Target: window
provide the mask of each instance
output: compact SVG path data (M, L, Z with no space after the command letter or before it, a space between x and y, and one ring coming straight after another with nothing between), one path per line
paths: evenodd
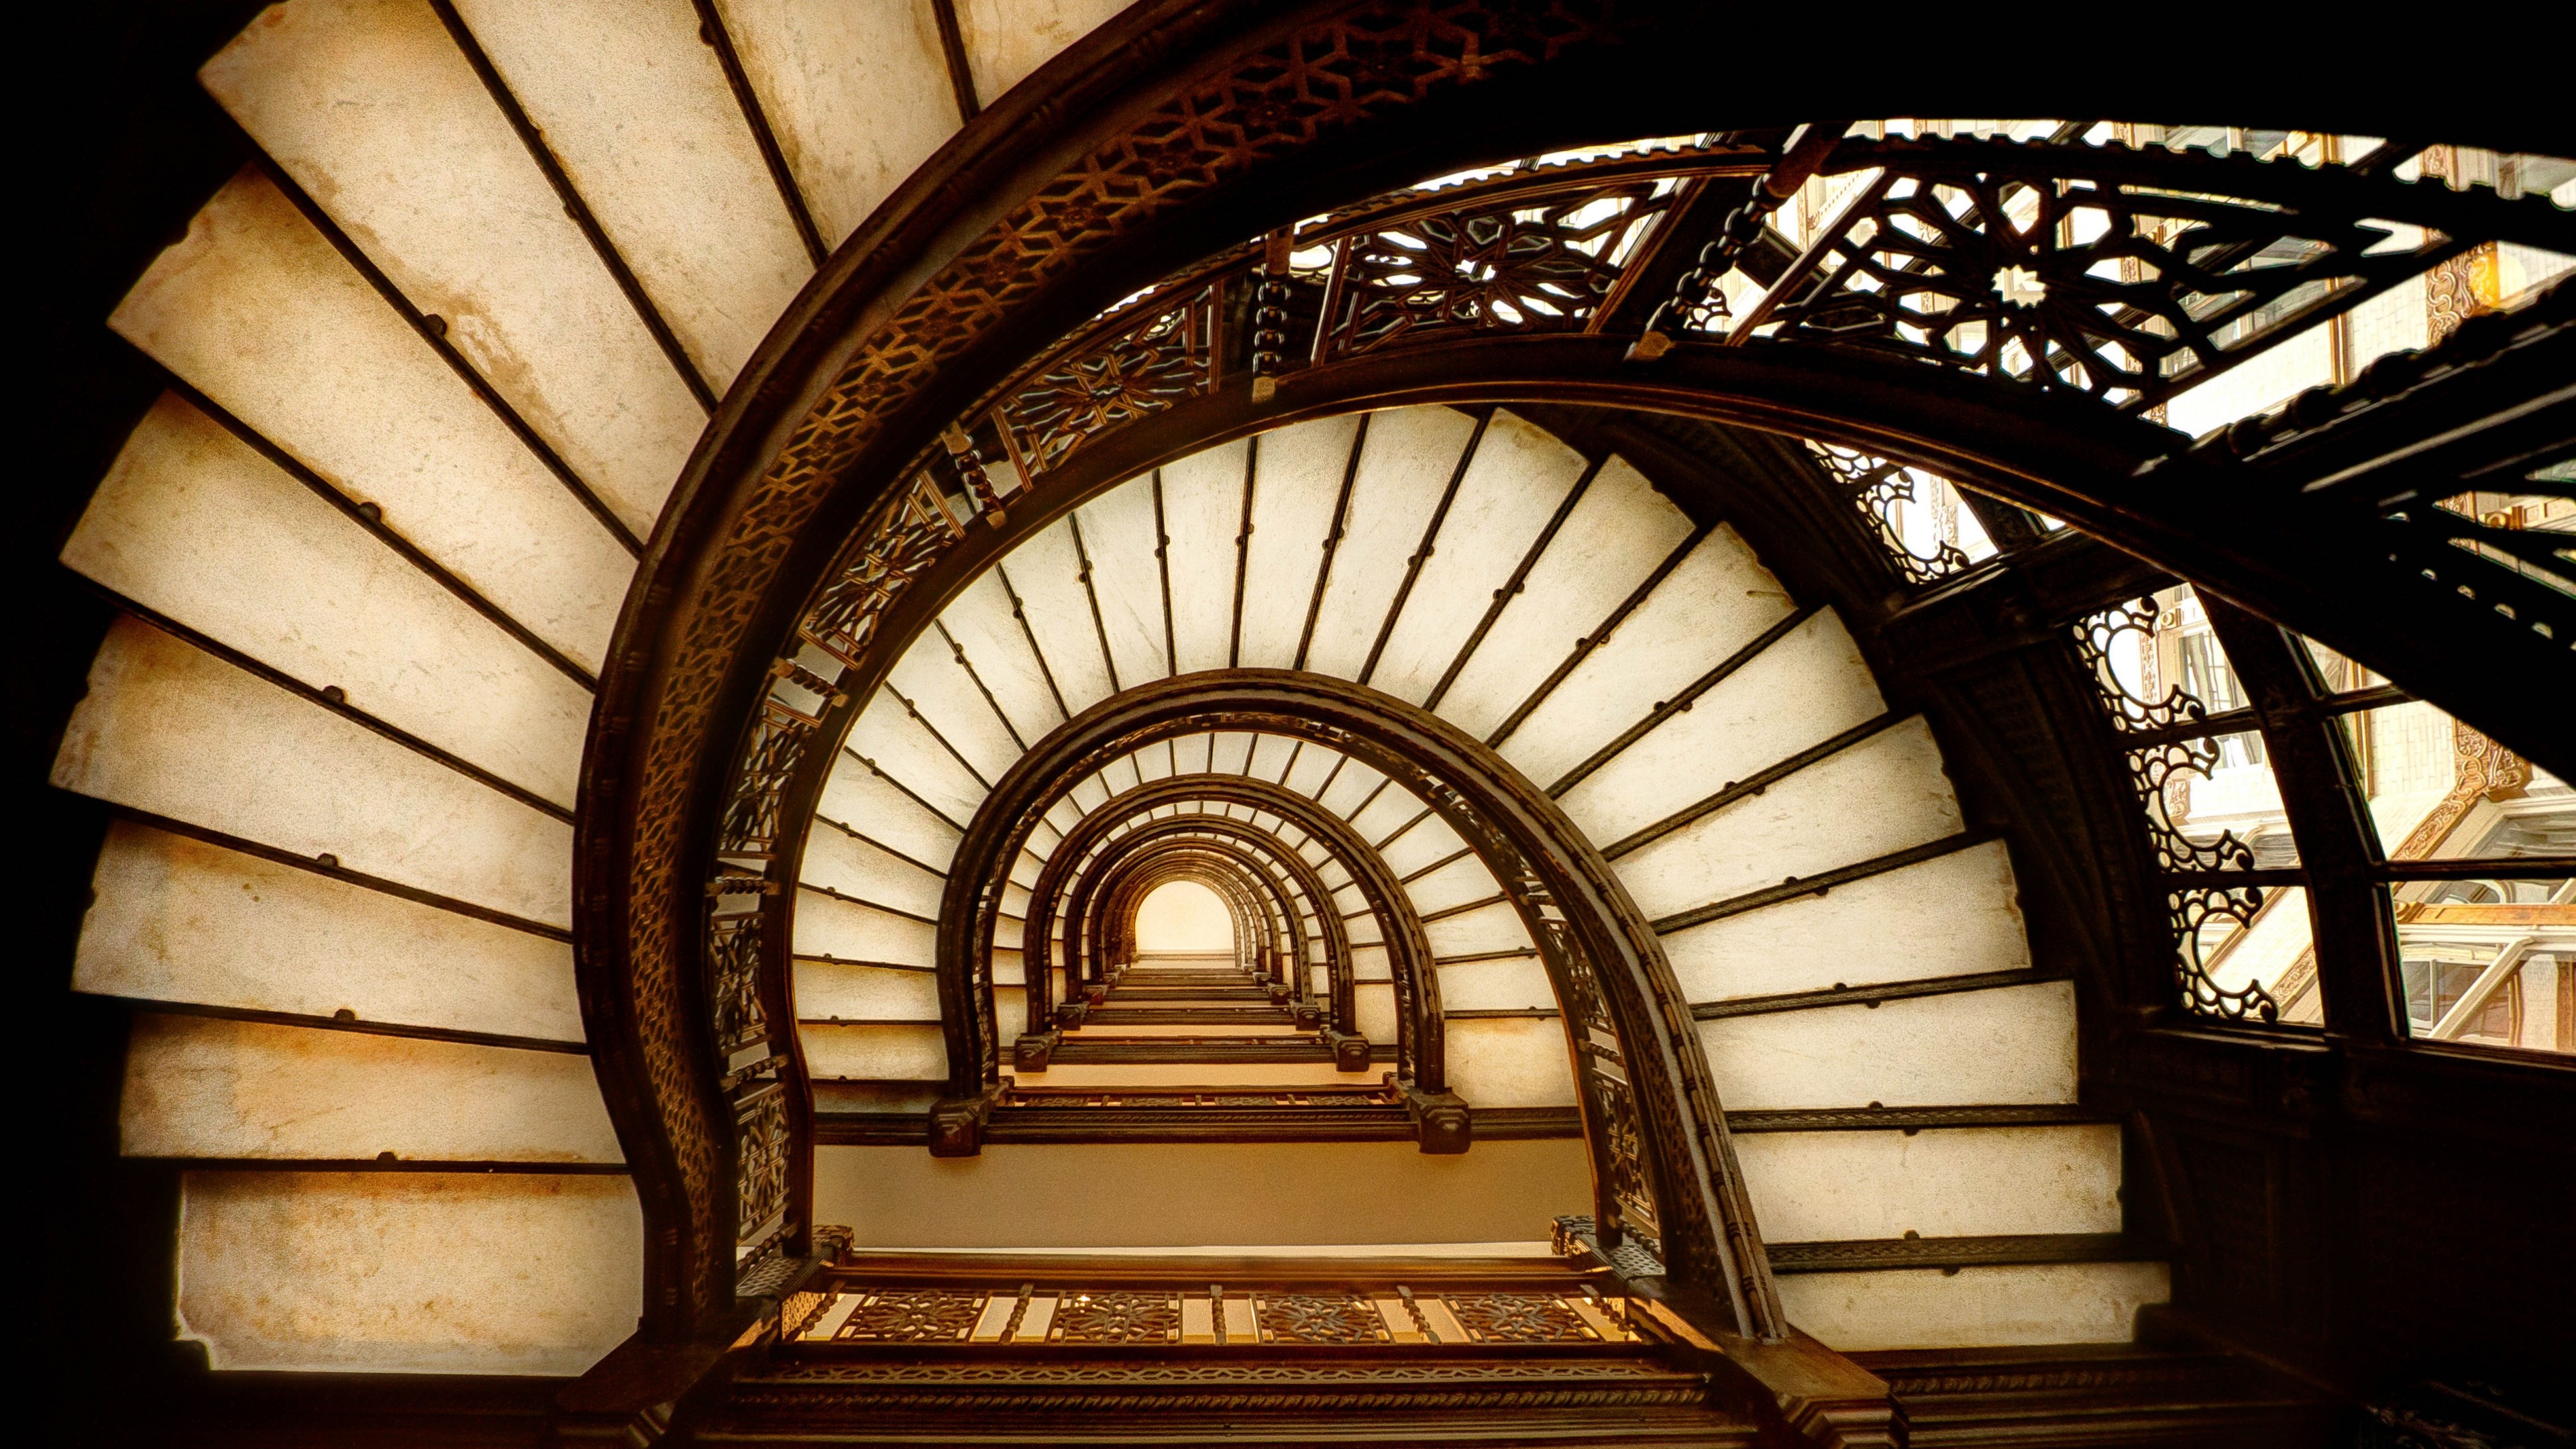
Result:
M2102 612L2078 624L2075 639L2121 745L2165 887L2179 996L2187 1010L2221 1019L2299 1025L2321 1022L2312 926L2299 852L2251 705L2193 589L2184 584Z
M2576 879L2566 869L2576 858L2576 790L2428 703L2402 699L2371 671L2312 641L2303 642L2315 685L2337 715L2353 785L2366 803L2399 948L2399 980L2404 1028L2414 1039L2576 1054Z

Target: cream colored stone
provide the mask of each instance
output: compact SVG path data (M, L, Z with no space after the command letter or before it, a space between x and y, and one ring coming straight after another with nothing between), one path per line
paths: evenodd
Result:
M818 1080L945 1080L948 1073L945 1044L937 1025L835 1025L806 1023L797 1028L810 1076Z
M1400 878L1410 876L1454 855L1466 846L1466 841L1443 817L1434 814L1408 825L1401 835L1385 842L1381 852L1388 868ZM1413 811L1418 812L1422 806L1417 798L1406 797Z
M962 826L970 822L988 787L891 694L881 691L868 701L846 739L846 749L901 785L951 824Z
M936 929L928 923L859 903L846 901L810 890L799 892L793 923L794 949L800 954L824 955L846 960L926 967L936 964Z
M1534 955L1448 965L1437 968L1443 1010L1470 1010L1554 1008L1559 1004L1543 963Z
M289 0L266 11L199 72L204 85L418 308L445 318L451 343L637 534L646 535L707 417L425 0Z
M1112 693L1112 687L1089 597L1080 580L1081 565L1068 520L1061 520L1020 541L999 565L1023 603L1025 627L1032 633L1066 710L1077 714Z
M1106 1027L1094 1026L1067 1029L1067 1040L1099 1041L1204 1036L1210 1028L1201 1023L1139 1023ZM1240 1025L1229 1024L1224 1030L1228 1036L1291 1037L1300 1034L1293 1025L1277 1024Z
M1238 557L1237 536L1244 524L1246 454L1250 444L1241 441L1210 448L1161 469L1166 533L1170 536L1169 563L1176 673L1227 668L1231 657Z
M1245 773L1261 780L1275 782L1285 773L1290 757L1297 752L1297 742L1279 735L1263 734L1257 736Z
M1565 1029L1560 1021L1540 1017L1445 1021L1444 1038L1449 1086L1475 1107L1571 1106L1576 1101Z
M836 827L818 822L808 833L800 876L802 881L919 916L937 916L946 882L940 877ZM1013 909L1006 899L1005 910Z
M591 695L229 432L175 395L164 395L131 434L62 553L66 565L129 598L316 688L339 687L352 706L570 809L573 802Z
M305 855L331 854L351 869L550 925L570 925L571 827L442 765L129 617L113 625L90 671L88 693L67 724L51 779L63 788Z
M582 664L598 667L635 562L599 522L263 176L246 170L201 208L183 239L162 252L109 319L114 330L349 496L381 507L385 524L536 635Z
M1150 476L1133 479L1083 504L1074 515L1090 565L1090 585L1099 613L1098 629L1106 634L1119 688L1133 688L1168 675L1162 577L1152 484Z
M1373 767L1354 761L1338 773L1316 797L1325 807L1347 818L1386 778Z
M1127 0L963 0L956 8L975 90L981 104L988 107L1046 61L1125 8Z
M1293 1090L1316 1086L1366 1084L1376 1077L1358 1073L1338 1073L1331 1063L1201 1063L1069 1064L1058 1062L1042 1073L1015 1073L1024 1086L1091 1088L1190 1088L1209 1087Z
M1354 831L1374 848L1383 850L1395 844L1399 830L1419 820L1416 829L1429 827L1430 822L1424 802L1404 787L1394 786L1376 793L1374 799L1348 817Z
M630 1180L622 1176L540 1174L197 1172L183 1174L177 1277L178 1336L203 1343L216 1370L578 1376L633 1332L641 1309L642 1218Z
M1311 798L1316 796L1332 773L1333 767L1345 758L1336 751L1312 744L1297 755L1284 782L1286 788Z
M1664 935L1662 945L1686 998L1694 1003L1804 990L2029 968L2031 955L2007 846L1994 841L1839 886L1824 895L1808 895Z
M1420 705L1436 687L1586 466L1582 456L1552 435L1500 409L1492 416L1387 644L1371 686ZM1448 478L1422 477L1417 486L1445 488Z
M1769 1242L2036 1234L2120 1232L2121 1143L2117 1124L1928 1129L1909 1136L1901 1131L1770 1132L1738 1134L1733 1141L1763 1236Z
M499 0L459 0L459 11L614 245L715 390L723 392L810 274L813 266L711 47L700 41L698 16L687 0L557 0L540 6Z
M835 762L817 804L818 813L926 867L944 870L952 858L960 837L957 830L844 752Z
M144 1157L370 1160L388 1151L405 1160L616 1163L623 1161L588 1056L199 1017L138 1014L127 1053L120 1117L124 1153Z
M1252 534L1247 545L1240 662L1246 667L1290 668L1296 658L1334 509L1360 419L1356 414L1296 424L1260 435L1255 473Z
M1354 1028L1371 1042L1392 1045L1399 1040L1399 1019L1392 985L1356 981L1353 988Z
M793 962L792 999L794 1013L800 1020L843 1019L855 1021L939 1021L941 1013L936 976L927 972L898 970L799 957Z
M946 744L963 754L984 781L998 780L1023 752L1023 747L946 641L934 631L923 634L899 659L887 678L891 688L909 700Z
M1578 638L1590 635L1690 532L1690 521L1621 458L1608 460L1532 569L1522 593L1510 600L1443 700L1440 715L1479 738L1489 737L1572 653Z
M1807 878L1954 835L1964 827L1958 806L1928 726L1917 716L1776 782L1760 795L1745 797L1619 859L1613 867L1642 911L1656 918L1782 884L1789 877Z
M1424 932L1434 956L1442 959L1490 952L1531 949L1532 942L1517 909L1507 901L1498 901L1456 915L1424 923Z
M863 1248L1002 1248L1189 1247L1245 1242L1275 1244L1432 1243L1518 1240L1589 1202L1589 1177L1580 1140L1480 1142L1466 1155L1424 1155L1411 1143L1115 1144L992 1144L973 1158L938 1159L916 1148L820 1147L816 1153L816 1213L829 1221L851 1224Z
M1492 872L1479 857L1470 853L1415 880L1406 887L1406 894L1418 912L1428 913L1500 895L1500 886Z
M1720 1098L1730 1110L1863 1106L1874 1101L1890 1107L1965 1104L2058 1103L2075 1101L2075 1002L2070 982L2046 983L1885 1002L1753 1015L1700 1022L1700 1036Z
M2119 1342L2132 1341L2138 1308L2169 1300L2168 1270L2162 1263L2081 1263L1967 1267L1952 1275L1936 1270L1781 1275L1779 1285L1783 1305L1792 1323L1839 1351Z
M1827 610L1811 617L1652 731L1635 741L1560 798L1559 803L1588 838L1606 845L1883 713L1884 704L1869 668L1837 616Z
M328 1017L346 1009L361 1020L567 1041L584 1039L570 943L490 923L140 825L121 821L109 824L75 961L74 989L107 995Z
M1421 546L1428 522L1474 431L1474 420L1450 408L1433 406L1393 409L1373 414L1350 497L1343 538L1334 554L1306 667L1315 671L1358 681L1389 615L1409 557Z
M940 623L965 653L977 676L1023 741L1036 742L1065 720L1019 621L1011 616L1011 600L998 572L987 570L961 591L940 616Z
M835 0L720 0L719 8L755 92L827 244L837 246L959 126L960 121L930 0L886 0L853 5Z
M1790 611L1787 594L1730 527L1712 530L1628 617L1546 697L1499 750L1535 784L1547 787L1631 727ZM1566 621L1567 628L1598 629L1600 620Z

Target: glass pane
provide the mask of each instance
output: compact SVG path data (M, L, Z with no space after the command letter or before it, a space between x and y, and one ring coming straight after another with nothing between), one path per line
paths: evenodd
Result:
M2187 1010L2224 1019L2282 1024L2317 1024L2322 1022L2322 999L2317 987L2311 922L2304 888L2201 888L2175 892L2168 896L2181 998Z
M2324 692L2330 695L2345 694L2385 684L2386 678L2368 667L2314 640L2298 636L2316 669Z
M2392 889L2408 1030L2416 1038L2576 1054L2576 880L2499 878L2494 880L2401 882Z
M2384 856L2389 860L2504 859L2576 855L2576 790L2429 704L2412 702L2346 714L2341 720L2350 754Z

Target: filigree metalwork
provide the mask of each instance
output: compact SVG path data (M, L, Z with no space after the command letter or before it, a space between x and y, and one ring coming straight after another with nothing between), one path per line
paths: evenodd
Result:
M1932 139L1845 142L1828 170L1836 175L1879 168L1806 255L1806 269L1774 284L1770 305L1742 322L1775 340L1856 343L2043 390L2077 392L2131 412L2151 407L2305 327L2414 276L2475 244L2435 228L2479 217L2508 232L2546 223L2526 207L2492 198L2432 198L2424 189L2334 170L2293 177L2296 164L2171 150Z
M842 561L808 603L796 626L799 640L826 652L847 667L855 668L873 638L877 620L964 530L925 471L875 509L856 531Z
M1640 1124L1632 1092L1624 1075L1616 1072L1616 1056L1596 1044L1591 1052L1591 1076L1603 1120L1602 1142L1607 1190L1621 1217L1620 1229L1636 1233L1652 1244L1661 1235L1653 1196L1644 1164Z
M1329 358L1355 356L1408 341L1425 332L1463 329L1520 333L1578 330L1616 287L1631 238L1671 205L1671 184L1648 180L1574 189L1541 198L1516 198L1502 204L1437 211L1342 238L1318 355Z
M1810 440L1807 446L1829 472L1847 487L1852 501L1875 528L1880 541L1906 583L1928 583L1963 570L1974 561L1958 542L1955 485L1930 473L1885 458ZM1899 510L1905 507L1923 508L1939 521L1929 554L1918 550L1902 526ZM1940 506L1943 490L1949 490L1950 510L1944 515Z
M1254 1300L1261 1341L1270 1342L1351 1345L1388 1343L1393 1335L1373 1302L1357 1293L1260 1295Z
M2168 892L2169 919L2174 937L2177 984L2186 1010L2233 1021L2277 1022L2280 1006L2259 981L2233 990L2220 989L2206 968L2222 944L2250 928L2267 895L2262 887L2228 887L2202 886Z
M2161 693L2154 642L2160 607L2151 596L2120 603L2076 622L2071 630L2076 650L2112 725L2121 732L2142 733L2196 723L2208 715L2207 705L2177 685L2164 687ZM2134 670L2122 668L2124 654Z
M756 910L730 913L711 913L708 937L708 988L717 1050L724 1057L768 1036L768 1025L758 994L763 914Z
M2191 781L2210 779L2224 756L2220 740L2210 737L2168 741L2126 753L2126 764L2145 815L2151 844L2160 867L2168 871L2252 869L2255 865L2254 849L2231 830L2222 830L2213 838L2195 838L2182 827L2190 817Z
M755 1241L787 1205L790 1150L789 1129L784 1088L774 1081L756 1089L754 1098L737 1108L737 1129L740 1159L737 1181L737 1238L744 1242Z
M1201 193L1266 171L1279 155L1509 70L1528 71L1616 36L1621 25L1578 4L1554 4L1544 17L1471 3L1320 16L1202 73L1147 110L1093 135L1088 149L985 227L884 315L875 314L815 388L746 389L754 431L774 426L785 443L708 534L655 561L642 589L668 588L674 567L689 570L685 605L670 614L657 649L633 647L640 635L625 630L602 681L603 751L629 805L613 826L584 827L580 858L607 872L585 917L620 938L612 949L636 1001L638 1049L625 1069L620 1121L664 1140L679 1219L658 1230L648 1254L648 1317L668 1330L729 1301L730 1253L708 1229L721 1207L721 1124L691 1084L724 1067L702 1060L691 956L710 941L698 912L684 908L706 841L685 839L709 766L734 746L733 774L745 764L726 691L745 650L782 652L755 632L799 539L846 469L952 364L1004 327L1031 297ZM884 601L862 589L860 601L806 612L798 631L855 663ZM882 515L863 520L842 561L886 547ZM821 594L848 581L838 568Z
M766 859L773 853L782 825L778 812L780 793L801 762L817 719L771 696L754 716L724 806L718 833L718 854L729 857Z
M1061 1296L1046 1341L1073 1344L1155 1344L1179 1342L1181 1301L1171 1293L1098 1291Z
M1483 1343L1559 1343L1600 1341L1601 1335L1559 1298L1548 1294L1493 1292L1445 1292L1439 1296L1473 1341Z
M1024 478L1032 482L1055 468L1088 439L1208 392L1212 386L1219 345L1219 289L1212 283L1140 317L1087 346L1056 357L1013 393L999 408L1004 437Z
M921 1289L880 1291L854 1310L835 1337L841 1341L897 1343L962 1342L969 1336L989 1296L981 1291Z

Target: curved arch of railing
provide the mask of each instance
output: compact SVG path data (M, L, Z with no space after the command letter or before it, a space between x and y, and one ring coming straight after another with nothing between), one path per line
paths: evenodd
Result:
M1679 1281L1716 1296L1750 1333L1780 1322L1776 1296L1692 1016L1654 933L1605 861L1549 798L1481 743L1427 712L1362 686L1301 672L1250 669L1205 672L1131 688L1086 710L1042 740L995 784L953 856L938 931L938 976L953 1094L931 1111L932 1151L973 1153L999 1089L999 1056L988 948L1008 869L1046 805L1114 756L1213 728L1260 730L1324 745L1377 770L1441 817L1492 872L1535 944L1562 1014L1594 1176L1596 1220L1607 1242L1642 1245ZM1188 791L1212 788L1183 779L1156 784Z
M1065 998L1068 1004L1081 994L1075 983L1100 983L1111 964L1130 958L1135 950L1135 916L1156 877L1139 873L1160 866L1161 854L1148 859L1095 864L1071 893L1064 913L1069 922L1065 939L1082 941L1081 952L1068 955ZM1197 833L1173 849L1192 846L1262 880L1285 916L1278 930L1291 941L1293 954L1259 961L1257 973L1300 1001L1312 998L1311 983L1299 983L1286 963L1301 959L1310 946L1334 950L1328 929L1319 923L1316 938L1310 941L1296 902L1309 902L1320 919L1324 912L1311 884L1295 875L1256 830L1230 831L1201 823Z
M1868 301L1817 287L1765 296L1761 322L1709 329L1706 284L1798 178L1839 160L1922 182L1972 161L1996 203L2066 197L2077 182L2227 209L2221 246L2263 245L2260 226L2320 231L2349 285L2281 309L2314 323L2395 269L2348 242L2373 217L2421 225L2451 241L2522 240L2570 251L2562 217L2450 200L2360 163L2311 181L2296 166L2142 157L2073 140L1970 152L1950 143L1834 155L1840 121L1816 129L1823 142L1714 150L1652 241L1614 255L1613 287L1544 324L1404 326L1397 342L1331 307L1300 316L1297 230L1226 257L1243 235L1314 216L1356 238L1352 197L1517 154L1719 126L1700 71L1729 42L1726 17L1685 8L1556 6L1539 26L1510 5L1188 4L1143 4L1072 48L989 111L843 245L744 370L672 496L610 650L585 761L576 886L585 1023L647 1215L647 1331L682 1336L729 1310L744 1162L805 1151L800 1056L783 1021L790 878L818 753L930 609L969 577L1004 516L1055 512L1147 461L1300 416L1392 399L1566 397L1685 412L1871 448L2062 517L2367 663L2564 775L2571 746L2512 694L2519 671L2456 642L2483 639L2539 670L2563 668L2566 605L2450 540L2437 509L2401 507L2491 461L2489 419L2549 413L2576 344L2565 309L2469 323L2448 347L2313 396L2198 448L2124 410L2170 379L2159 361L2132 398L2096 385L2132 369L2087 339L2115 323L2133 354L2156 329L2104 305L2170 319L2191 267L2158 269L2179 281L2106 304L2089 299L2087 242L1982 223L1941 229L1968 242L1922 263L2001 334L2022 325L2031 372L1986 346L1927 348L1892 324L1882 347L1844 325ZM1031 497L976 487L976 422L1067 361L1059 337L1144 347L1158 407L1120 406L1030 472ZM704 1025L717 999L752 1009L797 1107L747 1145ZM1168 289L1110 309L1196 257L1253 259L1220 312ZM2052 303L2011 315L2031 287L1996 288L1983 260L2010 241ZM917 464L942 432L960 440L962 509ZM1818 109L1853 113L1866 79L1812 79ZM1784 266L1811 280L1854 275L1823 253ZM797 658L810 643L840 660L839 678L817 676ZM793 1210L781 1246L801 1251L811 1226ZM1173 404L1225 399L1180 427ZM2429 458L2415 445L2436 437L2471 441ZM1465 185L1400 203L1469 199ZM2373 130L2347 115L2321 132ZM1870 204L1911 202L1891 183Z
M1093 812L1060 842L1032 892L1027 928L1034 943L1042 913L1051 921L1085 853L1110 841L1119 828L1157 809L1214 804L1242 805L1272 813L1315 839L1351 876L1385 935L1398 1002L1398 1075L1429 1094L1446 1093L1445 1061L1441 1055L1438 988L1426 935L1399 878L1356 831L1310 798L1268 782L1237 777L1176 776L1124 793ZM1338 936L1327 1019L1337 1036L1336 1051L1358 1050L1358 1067L1367 1065L1365 1040L1357 1035L1348 945L1318 875L1300 859L1301 884L1315 893L1332 942ZM994 1084L957 1069L987 1029L968 1012L991 1010L971 997L960 1015L950 1019L943 993L943 1018L949 1033L952 1095L971 1100ZM1001 834L1021 835L1055 802L1050 797L1015 810L1009 804L969 822L970 844ZM1229 823L1202 815L1180 815L1139 827L1133 834L1148 840ZM973 888L952 875L951 899L943 902L943 921L951 904L971 910ZM1041 994L1046 984L1031 971L1030 1021L1053 1009ZM986 806L1003 799L1013 771ZM943 967L949 936L942 932Z

